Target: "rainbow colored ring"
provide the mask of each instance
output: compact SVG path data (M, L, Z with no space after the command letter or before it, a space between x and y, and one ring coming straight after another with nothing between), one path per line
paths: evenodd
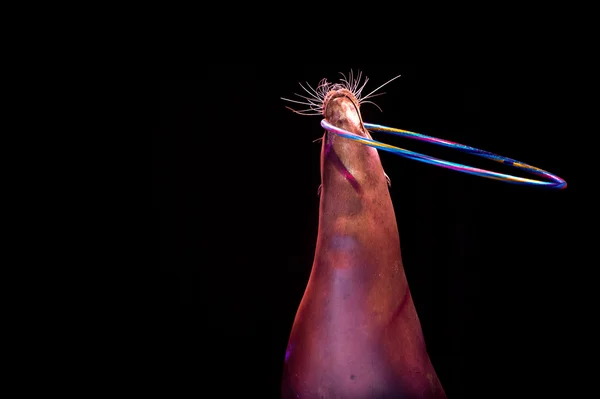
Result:
M398 155L444 168L510 183L539 186L555 189L563 189L567 187L567 182L555 175L543 170L506 157L501 156L482 150L454 142L400 129L397 129L375 124L363 123L364 127L370 131L375 131L392 134L417 140L457 149L464 152L499 162L551 180L551 182L524 178L490 171L443 160L390 145L357 135L332 125L324 119L321 122L321 126L328 131L371 147L394 153Z

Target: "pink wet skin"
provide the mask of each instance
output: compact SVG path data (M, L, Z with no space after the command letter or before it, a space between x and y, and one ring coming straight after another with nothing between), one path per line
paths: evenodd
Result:
M308 284L295 318L286 355L282 385L282 398L322 399L327 398L362 399L373 398L447 398L428 356L420 324L408 286L403 267L396 219L385 176L377 150L331 133L324 134L321 157L322 188L320 200L319 227L314 261ZM358 103L349 90L336 88L327 95L324 110L324 117L335 126L365 137L370 137L363 127Z

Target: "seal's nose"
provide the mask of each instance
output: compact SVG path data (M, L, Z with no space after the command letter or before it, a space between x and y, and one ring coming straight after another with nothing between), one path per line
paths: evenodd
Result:
M343 94L330 99L326 105L325 111L324 113L325 119L335 126L348 130L352 127L359 127L359 132L363 132L360 128L362 124L358 109L356 107L355 103L348 97Z

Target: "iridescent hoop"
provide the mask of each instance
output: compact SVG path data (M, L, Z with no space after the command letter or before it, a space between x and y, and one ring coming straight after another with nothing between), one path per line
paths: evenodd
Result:
M363 124L367 130L392 134L408 138L431 143L456 149L471 154L499 162L551 180L551 182L524 178L490 171L443 160L390 145L360 136L332 125L323 118L320 125L325 129L342 137L354 140L368 146L390 152L404 157L444 168L510 183L539 186L556 189L563 189L567 187L567 183L559 177L546 171L518 161L465 145L409 131L368 123Z

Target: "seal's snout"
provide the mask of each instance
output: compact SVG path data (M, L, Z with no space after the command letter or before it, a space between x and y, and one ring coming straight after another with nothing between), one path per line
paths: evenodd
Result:
M328 122L338 127L363 135L362 121L360 115L358 99L347 89L340 89L338 90L333 90L328 93L324 101L323 115Z
M337 97L330 102L326 114L326 119L335 126L342 126L350 124L360 125L360 119L356 110L352 102L348 99L344 97Z

